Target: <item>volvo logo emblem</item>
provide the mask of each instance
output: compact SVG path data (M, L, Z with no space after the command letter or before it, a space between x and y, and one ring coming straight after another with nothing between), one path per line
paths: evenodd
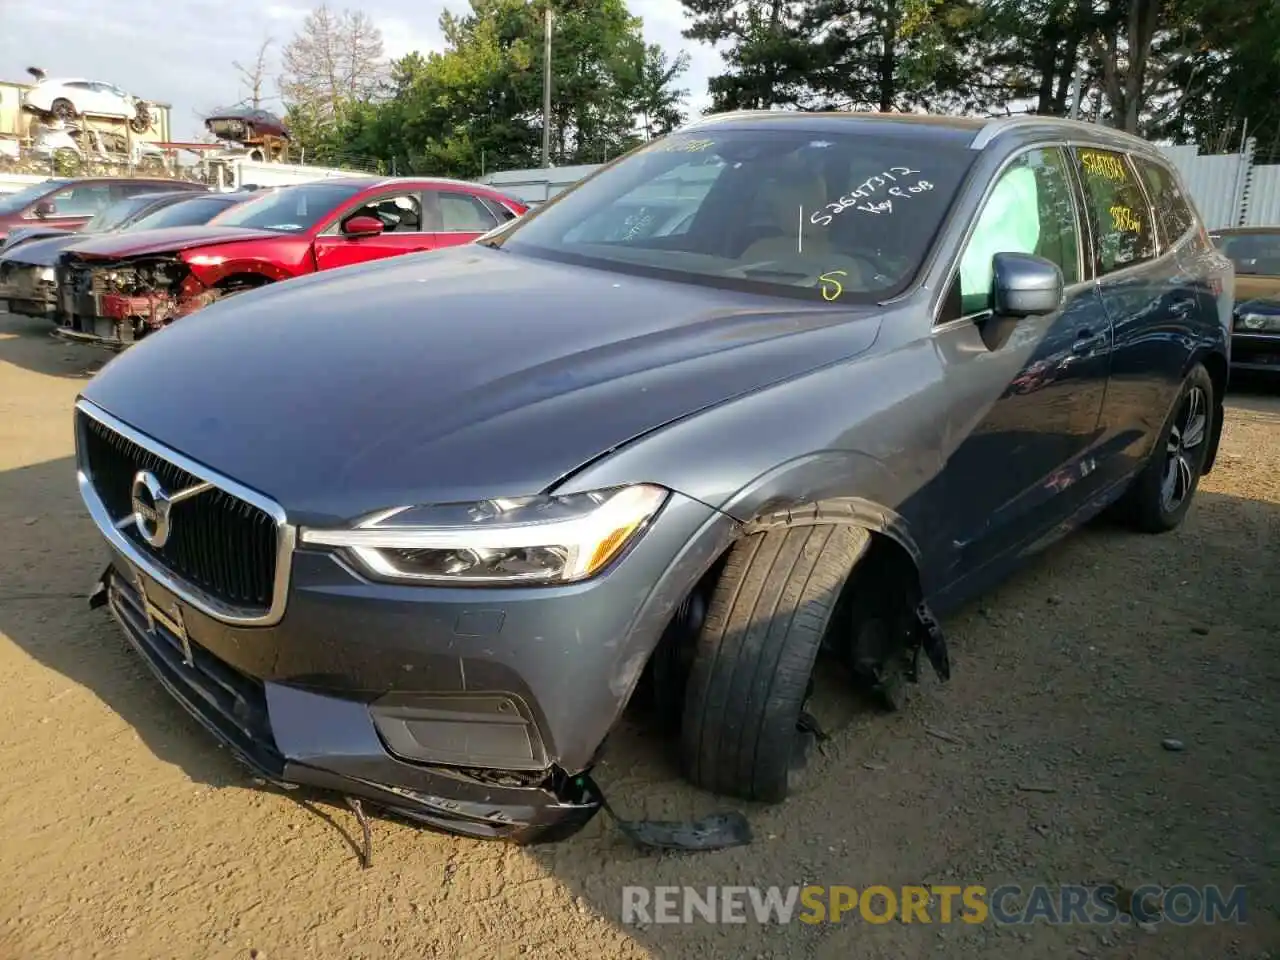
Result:
M157 477L149 471L143 470L135 474L131 489L131 515L121 522L121 527L131 521L145 543L158 550L168 542L172 529L171 509L178 503L212 489L214 485L209 482L200 482L183 490L171 493L165 489Z
M133 480L131 494L132 517L138 533L146 543L157 549L162 548L169 539L170 531L170 515L173 501L156 476L150 472L144 470L136 473Z

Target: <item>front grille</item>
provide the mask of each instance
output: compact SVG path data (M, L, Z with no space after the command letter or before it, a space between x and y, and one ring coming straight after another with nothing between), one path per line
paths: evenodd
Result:
M170 517L170 536L163 546L155 549L144 540L132 524L120 531L135 547L179 579L224 604L262 614L272 607L280 532L276 520L264 510L216 487L172 506ZM171 495L196 485L202 480L80 411L83 467L110 518L115 522L132 514L132 483L138 471L150 471Z

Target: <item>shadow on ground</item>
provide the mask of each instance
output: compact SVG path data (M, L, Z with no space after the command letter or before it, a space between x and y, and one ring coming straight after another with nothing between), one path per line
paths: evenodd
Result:
M599 915L658 956L898 957L911 956L1055 958L1068 956L1257 957L1276 931L1280 814L1273 800L1280 755L1280 616L1272 599L1280 533L1280 506L1203 490L1184 528L1166 537L1138 537L1102 523L1051 549L995 593L946 622L957 664L953 681L891 717L853 710L814 763L802 790L782 807L746 807L756 835L750 847L698 855L655 855L634 849L602 815L569 842L523 851L576 896L581 909ZM68 458L0 473L0 525L12 531L0 594L0 630L33 659L98 695L161 758L201 784L244 787L250 779L150 678L103 611L90 612L84 597L106 558L74 490L72 461ZM622 924L623 887L738 885L984 884L1007 883L1248 884L1252 925L1157 929L1066 927L1013 930L992 925L808 924ZM664 743L644 730L634 711L616 735L598 777L623 816L684 819L732 806L681 784ZM314 808L351 842L350 819L326 802ZM0 353L39 349L0 342ZM1184 743L1182 752L1161 748L1168 737Z
M80 344L70 343L53 336L53 325L45 320L0 312L0 362L6 362L30 372L60 377L89 379L115 355L107 351Z

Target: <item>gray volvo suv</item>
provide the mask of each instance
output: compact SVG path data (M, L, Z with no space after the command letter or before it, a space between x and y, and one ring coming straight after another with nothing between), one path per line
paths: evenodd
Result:
M80 491L112 554L96 594L175 698L267 781L324 787L448 830L529 841L568 835L601 806L588 774L609 732L638 688L669 718L688 778L713 792L766 801L784 799L818 731L808 711L815 663L826 657L891 705L927 659L944 677L950 667L936 617L993 583L1039 548L1108 507L1150 533L1176 527L1215 456L1228 368L1232 266L1212 245L1175 172L1151 144L1104 128L1036 117L983 121L905 116L747 113L711 117L614 162L551 203L465 247L329 272L237 296L117 357L86 386L75 413Z

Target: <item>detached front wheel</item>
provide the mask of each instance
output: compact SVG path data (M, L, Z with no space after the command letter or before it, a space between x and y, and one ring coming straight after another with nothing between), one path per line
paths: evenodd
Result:
M805 764L815 736L805 711L815 660L850 572L871 543L868 531L849 525L817 525L769 530L746 537L733 547L714 591L698 640L686 689L681 737L682 766L691 783L713 792L763 802L780 802L789 794Z

